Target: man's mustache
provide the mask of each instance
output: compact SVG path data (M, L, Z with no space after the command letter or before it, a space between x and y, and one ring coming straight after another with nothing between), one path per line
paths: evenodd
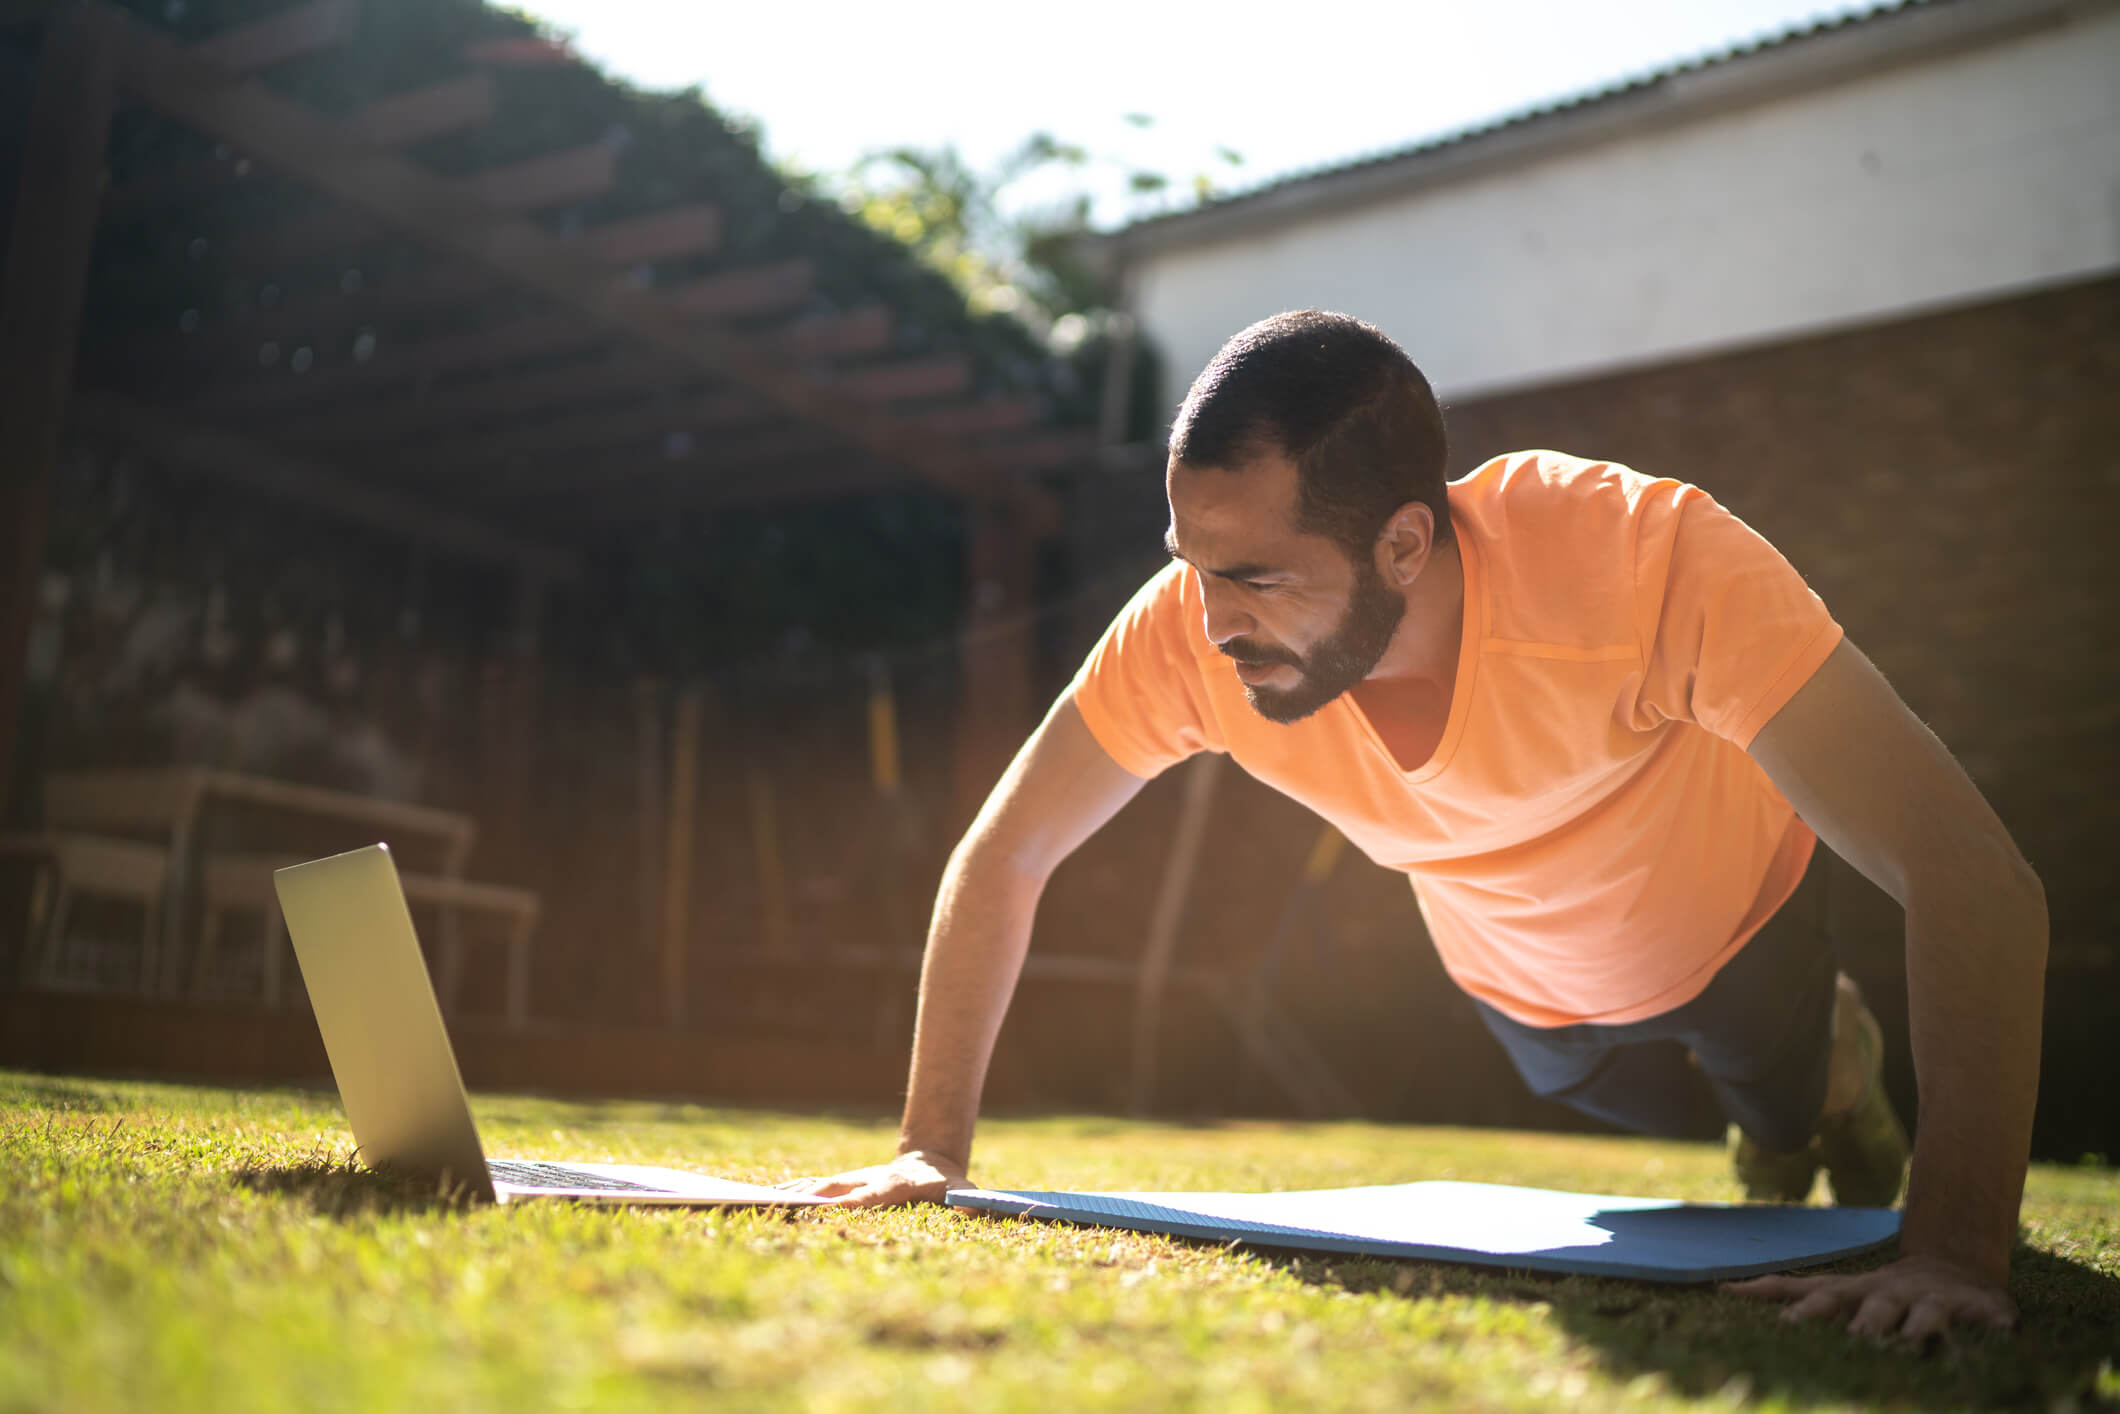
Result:
M1216 645L1219 651L1241 665L1252 666L1284 665L1299 668L1303 668L1303 658L1286 649L1270 649L1242 640L1232 640L1226 643Z

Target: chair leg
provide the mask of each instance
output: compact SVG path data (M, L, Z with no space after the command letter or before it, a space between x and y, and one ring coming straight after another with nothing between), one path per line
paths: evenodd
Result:
M158 926L160 919L160 908L159 901L151 899L143 902L143 923L140 984L142 995L153 995L155 990L154 963L155 952L153 940L158 936Z
M518 922L510 932L507 981L507 1019L510 1029L521 1029L527 1024L530 921L526 919Z
M44 937L37 975L40 985L50 987L57 982L59 953L65 945L73 892L63 874L59 880L51 921Z
M38 970L42 961L52 912L55 868L49 861L38 861L33 868L30 899L19 954L14 960L17 977L22 986L35 986L38 981Z
M203 995L212 965L217 956L224 913L217 904L206 909L202 918L193 961L188 991L194 1001Z
M439 1002L444 1015L452 1015L456 1012L462 969L462 941L460 923L457 908L444 903L440 908L441 924L437 965Z
M276 905L268 901L263 910L261 970L261 999L265 1005L276 1009L280 1004L282 966L284 949L281 938L281 915Z

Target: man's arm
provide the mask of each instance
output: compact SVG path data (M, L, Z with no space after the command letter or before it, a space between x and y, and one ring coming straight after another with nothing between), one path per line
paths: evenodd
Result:
M1758 735L1749 749L1778 787L1827 844L1898 901L1905 911L1910 1030L1920 1092L1918 1122L1898 1262L1853 1277L1763 1278L1735 1288L1752 1295L1796 1300L1787 1317L1852 1314L1851 1331L1921 1339L1963 1318L2007 1326L2017 1314L2005 1291L2028 1158L2039 1059L2048 922L2042 886L1977 788L1863 654L1845 641Z
M939 1200L946 1188L965 1184L975 1117L992 1048L1027 952L1035 906L1054 868L1141 789L1144 781L1119 767L1092 736L1070 696L1063 696L1017 755L951 857L940 887L923 964L909 1088L896 1161L796 1186L856 1207Z

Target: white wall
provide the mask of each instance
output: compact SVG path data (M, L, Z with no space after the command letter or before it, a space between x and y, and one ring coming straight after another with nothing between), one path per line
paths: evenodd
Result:
M1138 256L1137 311L1169 359L1167 402L1171 404L1227 336L1259 317L1290 308L1324 306L1370 319L1398 339L1446 397L1488 392L1882 318L2120 268L2120 11L2108 10L2070 25L1638 135L1216 243Z

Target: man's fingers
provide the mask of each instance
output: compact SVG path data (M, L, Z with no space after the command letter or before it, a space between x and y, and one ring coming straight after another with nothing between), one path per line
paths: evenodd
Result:
M1796 1301L1783 1312L1781 1318L1785 1322L1798 1322L1838 1315L1861 1298L1863 1293L1845 1281L1835 1283L1820 1278L1820 1283L1801 1299Z
M1980 1320L1994 1329L2007 1330L2016 1326L2019 1313L2015 1302L2003 1292L1981 1292L1968 1306L1965 1314Z
M1898 1330L1908 1310L1907 1300L1891 1287L1879 1287L1868 1292L1848 1324L1849 1333L1883 1340Z
M1956 1313L1952 1302L1945 1298L1932 1295L1917 1300L1906 1314L1901 1330L1902 1337L1910 1344L1920 1345L1941 1334L1949 1328Z

